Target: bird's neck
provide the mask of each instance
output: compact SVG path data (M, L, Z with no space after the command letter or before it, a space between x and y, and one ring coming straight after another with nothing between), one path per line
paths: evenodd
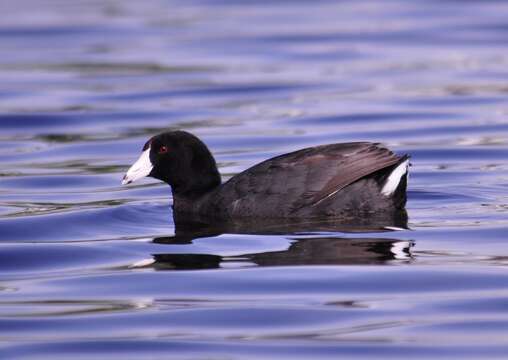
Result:
M168 183L171 185L174 197L189 199L199 198L220 186L221 182L221 177L215 163L215 162L207 164L194 164L190 168L172 171Z
M173 189L173 212L174 216L181 214L185 214L185 217L187 217L191 214L201 214L204 210L206 214L208 206L209 200L214 197L219 186L217 186L210 189L209 191L196 193L197 192L187 193L175 192Z
M209 177L206 175L201 175L192 180L188 179L184 182L177 181L170 184L172 188L173 196L192 200L192 199L201 197L217 188L221 183L220 176L214 177Z

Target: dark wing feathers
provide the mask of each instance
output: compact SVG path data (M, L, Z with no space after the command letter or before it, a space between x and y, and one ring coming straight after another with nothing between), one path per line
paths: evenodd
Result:
M273 202L273 205L284 203L286 215L305 207L314 205L339 191L350 184L372 173L397 163L400 158L387 149L378 144L362 142L318 146L305 149L273 158L256 165L230 179L224 186L235 189L231 199L221 199L228 203L241 201L243 206L255 207L257 203Z
M330 160L337 162L332 167L336 172L327 182L325 186L311 196L307 201L299 206L314 205L325 199L332 194L341 190L345 187L363 177L385 168L389 166L394 165L399 161L399 157L395 155L389 150L377 144L369 144L365 147L360 147L357 151L347 155L339 154Z

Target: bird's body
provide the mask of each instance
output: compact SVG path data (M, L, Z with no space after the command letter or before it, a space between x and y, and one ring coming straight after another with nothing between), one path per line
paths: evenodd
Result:
M267 219L348 218L385 216L403 210L406 202L407 169L409 162L407 155L399 156L379 144L363 142L324 145L303 149L266 160L234 176L222 184L212 155L201 141L189 133L179 131L161 134L151 139L145 146L151 165L149 175L164 181L172 186L174 202L173 206L175 215L188 215L224 220L247 219ZM131 182L128 172L123 182Z

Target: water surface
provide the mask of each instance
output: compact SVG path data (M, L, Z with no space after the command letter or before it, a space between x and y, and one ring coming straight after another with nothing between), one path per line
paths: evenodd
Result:
M388 358L505 359L508 352L508 95L508 4L502 1L279 1L137 1L80 2L25 0L1 3L0 48L0 352L5 359L121 358L126 359L269 359ZM122 188L121 179L148 137L167 129L183 129L199 135L215 154L224 180L266 158L307 146L340 141L378 141L412 157L408 207L410 231L315 231L261 234L204 234L200 237L177 237L172 217L170 187L150 179Z

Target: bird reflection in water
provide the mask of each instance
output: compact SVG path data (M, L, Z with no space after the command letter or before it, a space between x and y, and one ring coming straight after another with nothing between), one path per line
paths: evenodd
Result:
M229 257L212 254L176 253L161 253L153 255L154 261L150 266L159 270L182 270L224 268L246 266L285 266L308 265L360 265L408 262L412 261L411 249L414 241L393 238L368 236L369 232L378 235L382 232L389 232L395 229L407 229L407 216L405 212L396 218L384 219L373 219L351 222L351 220L339 222L335 221L299 221L295 223L287 221L237 222L230 224L209 224L197 220L177 223L175 236L154 238L153 242L160 244L183 245L192 243L194 239L208 238L225 234L282 235L290 239L290 245L286 250L249 253ZM356 234L354 237L338 236L336 232ZM358 238L358 233L364 234Z

